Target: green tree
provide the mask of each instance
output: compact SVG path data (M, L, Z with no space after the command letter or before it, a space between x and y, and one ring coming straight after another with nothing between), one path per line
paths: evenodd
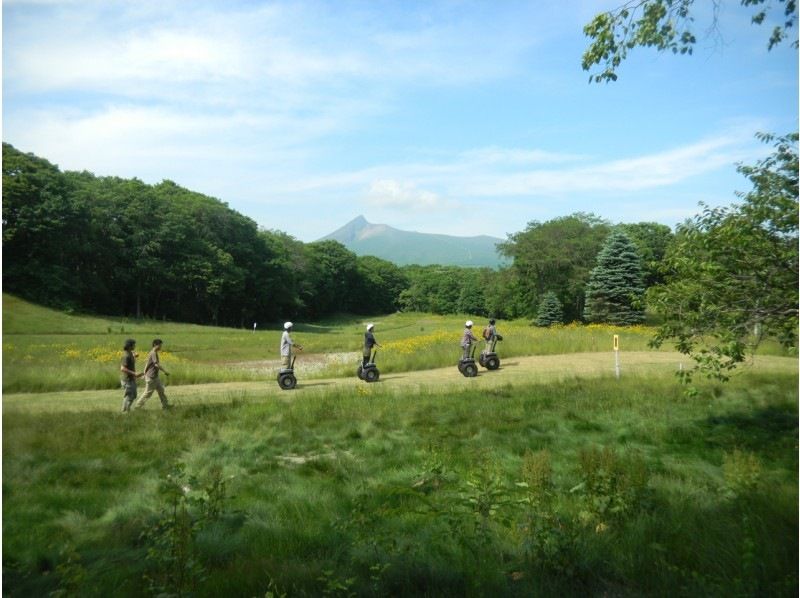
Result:
M670 51L676 54L691 54L697 40L692 30L694 20L693 11L694 0L629 0L612 10L598 14L584 28L584 33L593 40L582 56L582 68L587 71L600 64L601 72L590 74L590 81L601 82L615 81L618 77L617 69L626 58L629 51L636 47L653 47L660 51ZM785 39L794 35L793 47L797 47L797 37L793 32L797 24L797 0L739 0L742 6L752 11L751 22L759 25L765 22L770 11L780 12L778 5L782 5L781 23L774 26L769 38L768 46L770 50ZM708 30L716 30L718 12L722 0L712 0L713 20Z
M535 325L541 327L548 327L554 324L559 324L563 323L563 309L557 295L554 292L550 291L545 293L540 303L535 322Z
M396 311L400 307L399 300L400 295L409 285L408 279L399 267L393 263L373 256L361 256L357 258L358 281L353 306L354 311L364 314L389 313Z
M473 269L465 269L460 292L456 303L455 310L458 313L474 314L486 316L487 314L484 284L483 286L480 273L481 272Z
M467 267L432 265L424 266L415 265L402 267L403 273L407 276L409 283L408 287L400 293L399 304L403 311L422 311L440 314L465 313L480 315L488 315L486 304L486 288L495 273L487 268L476 269Z
M302 242L281 231L272 230L259 232L262 242L269 248L269 257L265 264L270 284L270 292L265 298L261 312L266 320L276 320L295 319L299 316L303 317L307 312L307 302L313 300L314 290L311 273L311 261Z
M434 265L424 266L413 265L402 267L404 274L409 278L410 286L400 293L399 301L402 311L417 311L441 314L456 313L456 304L460 295L461 287L458 273L460 268Z
M311 277L313 295L306 303L307 316L315 318L336 313L346 313L350 311L355 300L353 292L357 285L358 273L356 255L336 240L319 241L305 245L310 267L308 273Z
M498 271L488 270L483 271L482 283L484 290L485 306L486 314L498 318L506 319L520 317L525 314L525 310L520 301L520 295L519 282L513 268L503 268Z
M3 280L5 289L41 303L61 307L78 307L82 289L81 279L83 263L81 257L86 241L87 206L73 196L69 183L54 164L30 154L24 154L5 142L2 149L3 182L2 220L3 224Z
M597 257L597 265L592 271L586 288L586 304L584 312L584 319L590 322L605 322L620 325L638 324L644 321L644 287L640 259L634 244L624 232L617 230L609 235Z
M611 230L611 224L591 214L577 213L543 223L530 222L525 230L510 236L508 241L499 245L500 252L513 259L512 268L516 275L520 302L524 306L522 315L534 317L542 297L548 291L555 292L563 305L565 321L579 319L583 312L585 286L601 245Z
M773 143L774 153L754 166L739 166L738 171L748 178L754 187L750 192L739 194L744 203L721 208L708 208L678 228L676 239L665 260L669 274L665 284L652 288L649 294L650 305L665 318L653 342L657 347L667 341L674 341L677 349L695 359L696 367L686 373L688 379L696 371L725 380L728 372L755 350L763 337L774 337L787 347L797 347L798 306L798 170L797 134L777 138L767 135L758 135L763 141Z
M619 224L615 228L624 232L633 242L641 259L645 288L649 287L663 282L663 274L661 265L667 250L674 237L672 230L666 225L650 222L642 222L629 224Z

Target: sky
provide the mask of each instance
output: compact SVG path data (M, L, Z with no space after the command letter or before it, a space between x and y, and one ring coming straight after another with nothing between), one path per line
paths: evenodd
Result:
M788 43L766 50L774 21L751 25L752 12L733 0L721 1L716 30L708 1L696 1L694 29L699 40L691 57L634 48L611 84L590 83L580 59L589 42L582 29L596 14L617 7L623 0L393 1L3 0L3 140L66 169L137 179L153 185L165 179L223 201L264 228L283 231L305 242L315 241L361 214L369 221L407 230L467 236L483 234L505 238L529 225L578 212L589 212L613 222L657 222L672 226L700 212L700 202L710 206L729 205L750 186L735 164L752 164L770 152L755 136L756 132L790 133L798 129L798 51Z

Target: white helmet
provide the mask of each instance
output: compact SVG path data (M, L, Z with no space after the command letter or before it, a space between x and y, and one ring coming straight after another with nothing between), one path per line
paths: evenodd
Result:
M471 320L467 320L465 323L466 328L467 327L471 327L473 326L473 322Z
M368 331L372 330L374 328L374 324L373 323L369 323L368 325L367 323L366 330Z
M287 330L291 328L292 328L293 324L291 321L288 321L284 323L284 329Z

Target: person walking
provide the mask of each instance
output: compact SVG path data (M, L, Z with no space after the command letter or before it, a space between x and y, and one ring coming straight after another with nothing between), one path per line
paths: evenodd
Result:
M478 341L477 337L473 336L472 330L473 322L469 320L465 322L465 328L463 333L461 342L461 346L463 350L463 354L462 358L465 359L469 357L470 352L470 348L473 343Z
M301 345L295 344L291 336L293 324L290 320L284 323L284 331L281 338L280 350L281 360L281 364L284 369L288 369L291 368L291 357L293 349L295 348L300 351L303 349Z
M120 380L123 391L123 397L122 412L126 413L130 411L131 406L136 399L137 391L136 379L143 376L143 373L136 373L135 360L138 354L134 352L136 343L135 339L127 339L124 344L120 367L121 376Z
M374 324L371 323L367 325L364 337L363 356L362 366L366 366L370 361L373 347L380 347L379 343L377 342L373 333L374 328Z
M168 409L171 407L166 396L163 384L159 377L159 372L162 372L169 377L169 374L160 363L159 354L162 348L163 342L161 339L154 339L152 343L152 349L148 354L146 363L143 374L145 379L145 390L136 402L134 407L138 409L143 407L145 402L152 396L153 392L157 392L163 409Z

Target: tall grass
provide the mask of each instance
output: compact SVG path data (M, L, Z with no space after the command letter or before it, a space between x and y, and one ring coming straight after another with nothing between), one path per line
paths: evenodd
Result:
M189 403L168 413L153 410L124 416L105 412L72 413L66 404L33 413L4 406L3 429L4 500L3 505L4 591L10 595L42 595L63 590L82 595L147 595L151 579L169 585L169 563L196 574L196 595L414 595L797 595L797 372L760 374L755 368L725 385L705 383L691 400L668 374L494 387L481 392L428 390L411 394L388 385L365 385L284 395L234 394L220 404ZM227 484L220 511L211 519L207 511L214 472ZM189 560L169 560L164 550L182 538ZM176 463L184 464L186 475L178 486L167 483ZM170 517L164 507L181 500L188 518Z

